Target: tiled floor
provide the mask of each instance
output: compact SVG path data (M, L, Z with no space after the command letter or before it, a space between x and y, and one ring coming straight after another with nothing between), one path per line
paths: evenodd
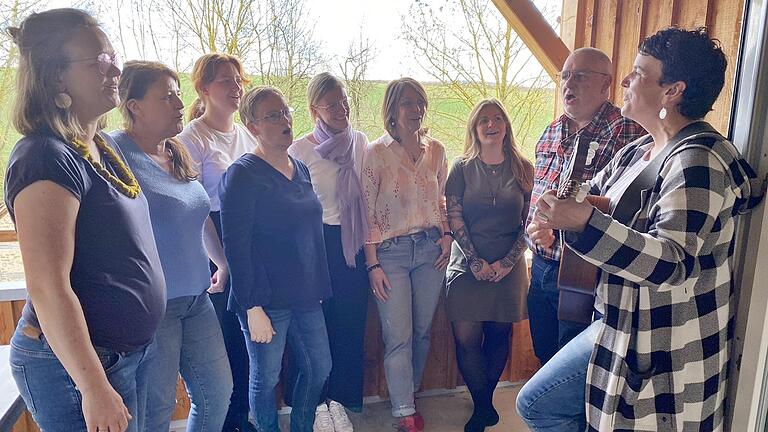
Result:
M426 427L424 432L463 432L463 427L472 412L472 404L469 394L465 391L453 393L429 396L423 395L417 399L418 407L425 419ZM521 386L517 384L498 388L495 393L494 404L501 416L500 423L491 428L487 428L486 432L528 432L527 428L517 415L515 411L515 399ZM391 416L389 401L384 401L366 404L363 414L350 413L350 417L355 427L355 432L392 432L394 420ZM283 432L289 430L288 415L281 415L280 421Z

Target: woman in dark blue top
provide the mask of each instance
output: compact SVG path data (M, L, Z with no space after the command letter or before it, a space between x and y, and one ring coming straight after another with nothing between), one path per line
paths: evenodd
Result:
M299 370L299 377L294 387L285 391L292 391L291 432L312 432L316 407L324 384L330 372L331 359L321 301L331 296L330 281L323 238L322 207L313 190L308 169L303 163L290 157L286 151L292 142L292 109L288 108L280 91L274 87L259 86L244 95L240 109L240 117L259 143L252 153L245 154L229 167L220 184L222 236L231 279L230 309L237 313L246 336L250 361L250 407L260 432L279 432L275 395L284 351L287 342Z
M98 132L100 118L118 103L117 82L121 66L107 37L92 17L77 9L56 9L29 15L18 28L8 29L20 52L13 125L23 136L11 154L5 179L5 201L18 233L29 297L11 343L10 363L13 375L22 396L36 423L45 431L137 431L143 419L142 395L146 390L145 353L165 310L165 284L149 218L147 200L111 138Z

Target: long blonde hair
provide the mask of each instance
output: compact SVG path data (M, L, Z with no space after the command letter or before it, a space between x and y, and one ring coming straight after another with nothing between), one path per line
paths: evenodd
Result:
M61 73L69 67L70 58L65 48L77 32L85 28L95 29L100 27L97 21L87 13L81 10L69 8L61 8L31 14L17 27L8 27L7 32L19 49L19 64L16 75L16 95L13 108L13 124L16 130L23 135L45 132L51 133L67 142L71 142L76 138L85 134L83 127L71 110L57 107L54 100L60 91L58 85ZM104 122L100 120L99 125L103 126Z
M120 100L118 108L122 115L124 122L124 130L129 131L133 130L135 120L128 106L129 100L142 100L151 86L160 79L164 77L170 77L176 81L177 86L180 82L177 73L162 63L150 61L130 61L125 63L118 85ZM198 174L194 167L194 163L187 149L179 140L174 137L166 140L166 145L171 157L172 175L180 181L190 181L197 180Z
M496 106L500 111L506 124L505 131L505 135L502 146L505 156L509 158L511 165L511 170L514 177L524 191L528 191L532 190L534 169L532 163L523 156L516 145L508 113L501 102L494 98L490 98L483 100L476 104L470 113L466 130L466 134L462 158L465 163L480 157L481 145L477 133L477 127L479 120L479 115L482 109L489 106Z
M239 59L235 56L223 53L210 53L202 56L196 60L190 77L198 96L189 107L186 120L190 121L203 115L205 108L204 102L202 99L202 92L203 86L210 84L215 79L217 71L219 65L229 63L233 64L237 70L244 84L248 84L250 81L246 76L242 64Z
M381 116L386 130L394 139L399 141L400 137L397 134L397 115L400 101L403 92L406 88L410 88L416 92L420 98L424 101L425 109L428 108L428 101L426 92L423 86L413 78L404 77L389 82L386 88L381 111ZM419 132L420 136L426 135L428 129L422 128Z

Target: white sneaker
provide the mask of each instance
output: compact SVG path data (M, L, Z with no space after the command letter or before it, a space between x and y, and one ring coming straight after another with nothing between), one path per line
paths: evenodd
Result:
M333 421L335 432L353 432L353 426L350 420L347 415L346 411L343 405L338 402L331 400L328 405L329 407L330 415Z
M334 424L327 406L325 403L323 403L317 407L315 415L315 420L313 426L313 432L334 432Z

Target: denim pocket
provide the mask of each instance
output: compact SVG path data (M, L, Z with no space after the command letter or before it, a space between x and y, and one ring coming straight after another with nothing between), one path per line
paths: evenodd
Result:
M118 365L123 356L120 353L112 351L102 351L97 348L97 355L100 361L102 366L107 374L114 370Z
M383 240L382 242L377 245L376 250L378 252L385 252L392 248L393 244L394 243L390 240Z
M11 363L11 371L20 394L26 405L28 411L33 415L36 413L36 408L34 400L30 391L24 366Z

